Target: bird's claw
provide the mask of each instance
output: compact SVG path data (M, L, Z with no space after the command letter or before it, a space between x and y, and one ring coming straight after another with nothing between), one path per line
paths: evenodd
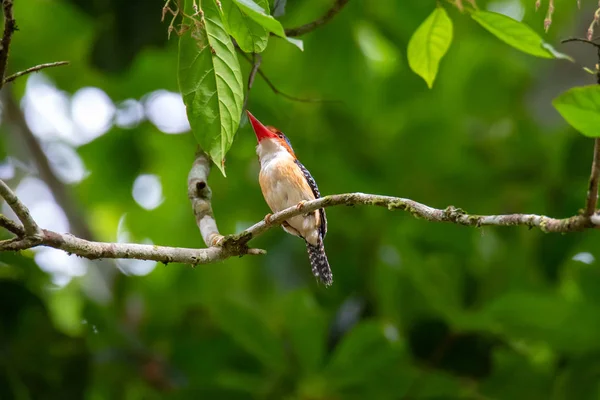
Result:
M297 205L297 210L301 210L303 209L306 202L307 201L300 201Z
M272 214L271 213L267 214L264 218L264 220L265 224L269 225L271 224L271 220Z

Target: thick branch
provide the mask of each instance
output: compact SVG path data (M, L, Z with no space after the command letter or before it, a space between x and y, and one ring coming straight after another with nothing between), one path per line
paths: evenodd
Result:
M220 234L216 222L214 218L211 204L212 192L208 184L208 176L210 172L211 163L206 153L199 148L196 153L194 162L188 176L188 197L190 200L198 228L207 247L218 247L227 249L226 253L230 253L235 255L254 254L264 254L264 250L248 248L247 241L236 241L229 237L227 238Z
M43 69L55 67L69 64L69 61L59 61L57 62L47 63L38 65L16 73L5 78L3 83L5 84L13 81L22 76L30 73L37 72Z
M210 161L207 156L202 150L198 149L193 165L188 176L188 194L199 230L205 243L209 247L214 246L224 238L219 232L214 218L211 204L212 192L208 184L208 177L210 170Z
M94 242L81 239L68 234L61 234L44 230L40 236L9 240L0 243L0 251L23 250L40 245L57 248L89 259L104 258L129 258L158 261L166 263L177 262L195 265L213 263L230 257L248 254L261 254L265 252L257 249L248 249L247 244L250 240L273 228L289 218L322 208L343 205L367 205L384 207L390 210L400 210L407 211L415 217L432 222L447 222L461 225L479 227L488 225L499 226L519 226L536 227L545 232L573 232L600 226L600 218L579 215L563 219L558 219L532 214L518 214L485 216L468 214L460 209L450 206L445 209L436 209L409 199L361 193L348 193L328 196L304 203L302 207L294 206L272 215L267 225L263 220L237 235L219 236L211 211L208 211L210 196L206 195L204 200L192 200L196 217L200 216L199 225L204 238L209 243L216 238L220 238L217 245L204 249L191 249L135 244ZM190 186L203 182L195 177L190 180ZM206 170L204 166L196 165L198 170ZM200 206L201 201L208 202L208 205Z
M17 216L23 225L25 234L31 236L38 236L41 232L41 230L33 219L28 209L18 198L15 194L4 181L0 180L0 197L4 199Z
M343 7L347 4L349 0L335 0L335 1L331 8L320 18L314 21L298 27L286 29L285 32L286 36L291 37L295 37L303 35L312 31L322 25L327 23L341 11Z
M8 60L8 55L13 34L17 29L15 20L13 16L13 0L3 0L2 2L4 17L4 31L3 36L0 42L0 89L3 85L4 77L6 73L6 69Z
M589 182L587 195L585 215L589 217L595 213L597 206L598 194L598 190L600 175L600 139L596 137L594 145L594 154L592 164L591 172Z
M0 251L17 251L39 246L45 246L54 248L89 259L132 259L151 260L166 263L176 262L194 265L212 263L225 259L236 254L223 247L212 247L204 249L177 248L171 247L125 243L110 243L89 241L67 234L62 234L47 230L43 230L40 239L32 239L28 238L7 240L0 243Z

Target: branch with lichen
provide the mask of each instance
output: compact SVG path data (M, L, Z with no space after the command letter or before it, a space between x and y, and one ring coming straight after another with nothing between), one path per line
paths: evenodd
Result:
M192 168L188 182L188 192L202 237L209 247L201 249L170 247L129 243L112 243L88 241L69 234L63 234L47 230L41 230L36 233L30 230L22 230L13 223L9 225L4 221L3 226L17 234L16 238L0 241L0 251L20 251L39 246L51 247L89 259L108 258L117 258L151 260L167 263L175 262L194 265L215 263L236 256L264 254L263 250L248 248L248 242L293 217L323 208L343 205L348 206L362 205L383 207L388 209L405 211L417 218L432 222L443 222L475 227L492 226L525 226L531 228L538 228L545 232L568 233L599 227L600 217L596 214L589 216L584 214L562 219L557 219L541 215L529 214L487 215L474 215L452 206L442 209L437 209L410 199L372 194L354 193L332 195L306 202L300 206L294 206L272 215L267 222L263 220L236 235L223 236L219 234L210 205L210 190L206 182L208 170L203 153L199 153ZM1 192L7 196L13 209L20 210L18 215L25 215L27 208L18 199L10 189ZM4 188L8 188L1 180Z

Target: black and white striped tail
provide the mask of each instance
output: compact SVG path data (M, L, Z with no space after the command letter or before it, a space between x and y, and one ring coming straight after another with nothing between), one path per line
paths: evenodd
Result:
M332 277L332 273L325 251L322 239L320 239L316 247L306 242L307 249L312 269L312 272L315 277L319 278L321 282L327 286L331 285L333 281Z

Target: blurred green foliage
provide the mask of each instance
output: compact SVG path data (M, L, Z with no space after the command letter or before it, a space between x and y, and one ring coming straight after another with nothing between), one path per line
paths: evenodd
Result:
M91 299L88 288L101 283L96 268L115 268L115 263L91 263L87 274L58 289L37 266L32 253L0 254L0 399L176 399L199 398L240 399L432 399L436 398L537 399L593 399L600 395L600 283L598 231L555 236L519 227L477 229L419 221L407 214L366 207L328 209L329 232L325 243L334 275L333 287L326 289L312 278L303 242L275 228L252 243L268 250L267 256L238 258L207 266L157 265L147 276L117 274L109 281L111 297L103 302ZM431 90L407 65L406 50L411 35L435 8L437 1L353 0L332 21L304 37L304 53L280 38L270 37L261 69L286 94L341 102L294 102L277 95L257 76L247 107L262 121L278 127L290 137L297 155L313 174L323 194L358 191L408 197L435 207L456 206L477 214L528 212L564 218L584 206L593 142L568 127L552 107L551 100L568 87L592 82L579 66L594 64L594 49L567 48L580 64L535 58L512 49L451 6L443 3L454 24L454 39ZM19 28L10 51L9 73L54 60L70 60L72 65L43 72L61 90L71 95L84 87L99 87L117 104L127 99L141 99L159 88L177 92L177 39L166 40L167 23L159 23L163 1L16 0L15 13ZM186 178L194 156L195 141L191 134L166 135L148 120L128 128L114 126L104 135L76 149L90 175L68 188L98 240L115 241L120 218L125 214L131 241L186 247L203 247L186 195ZM214 210L221 231L234 233L259 220L268 212L257 183L258 168L252 129L243 122L227 157L227 179L214 170L211 177ZM584 32L591 12L561 3L546 42ZM161 179L163 202L151 211L140 207L132 197L132 185L139 174L154 174ZM296 26L322 16L330 2L289 0L280 20L284 27ZM19 137L4 127L0 136L0 156L30 161ZM524 8L524 21L541 35L544 15L534 13L532 1L502 1ZM12 89L21 98L28 79L17 80ZM28 173L19 170L8 183L15 188ZM251 66L240 58L245 79ZM482 9L493 2L477 1Z

